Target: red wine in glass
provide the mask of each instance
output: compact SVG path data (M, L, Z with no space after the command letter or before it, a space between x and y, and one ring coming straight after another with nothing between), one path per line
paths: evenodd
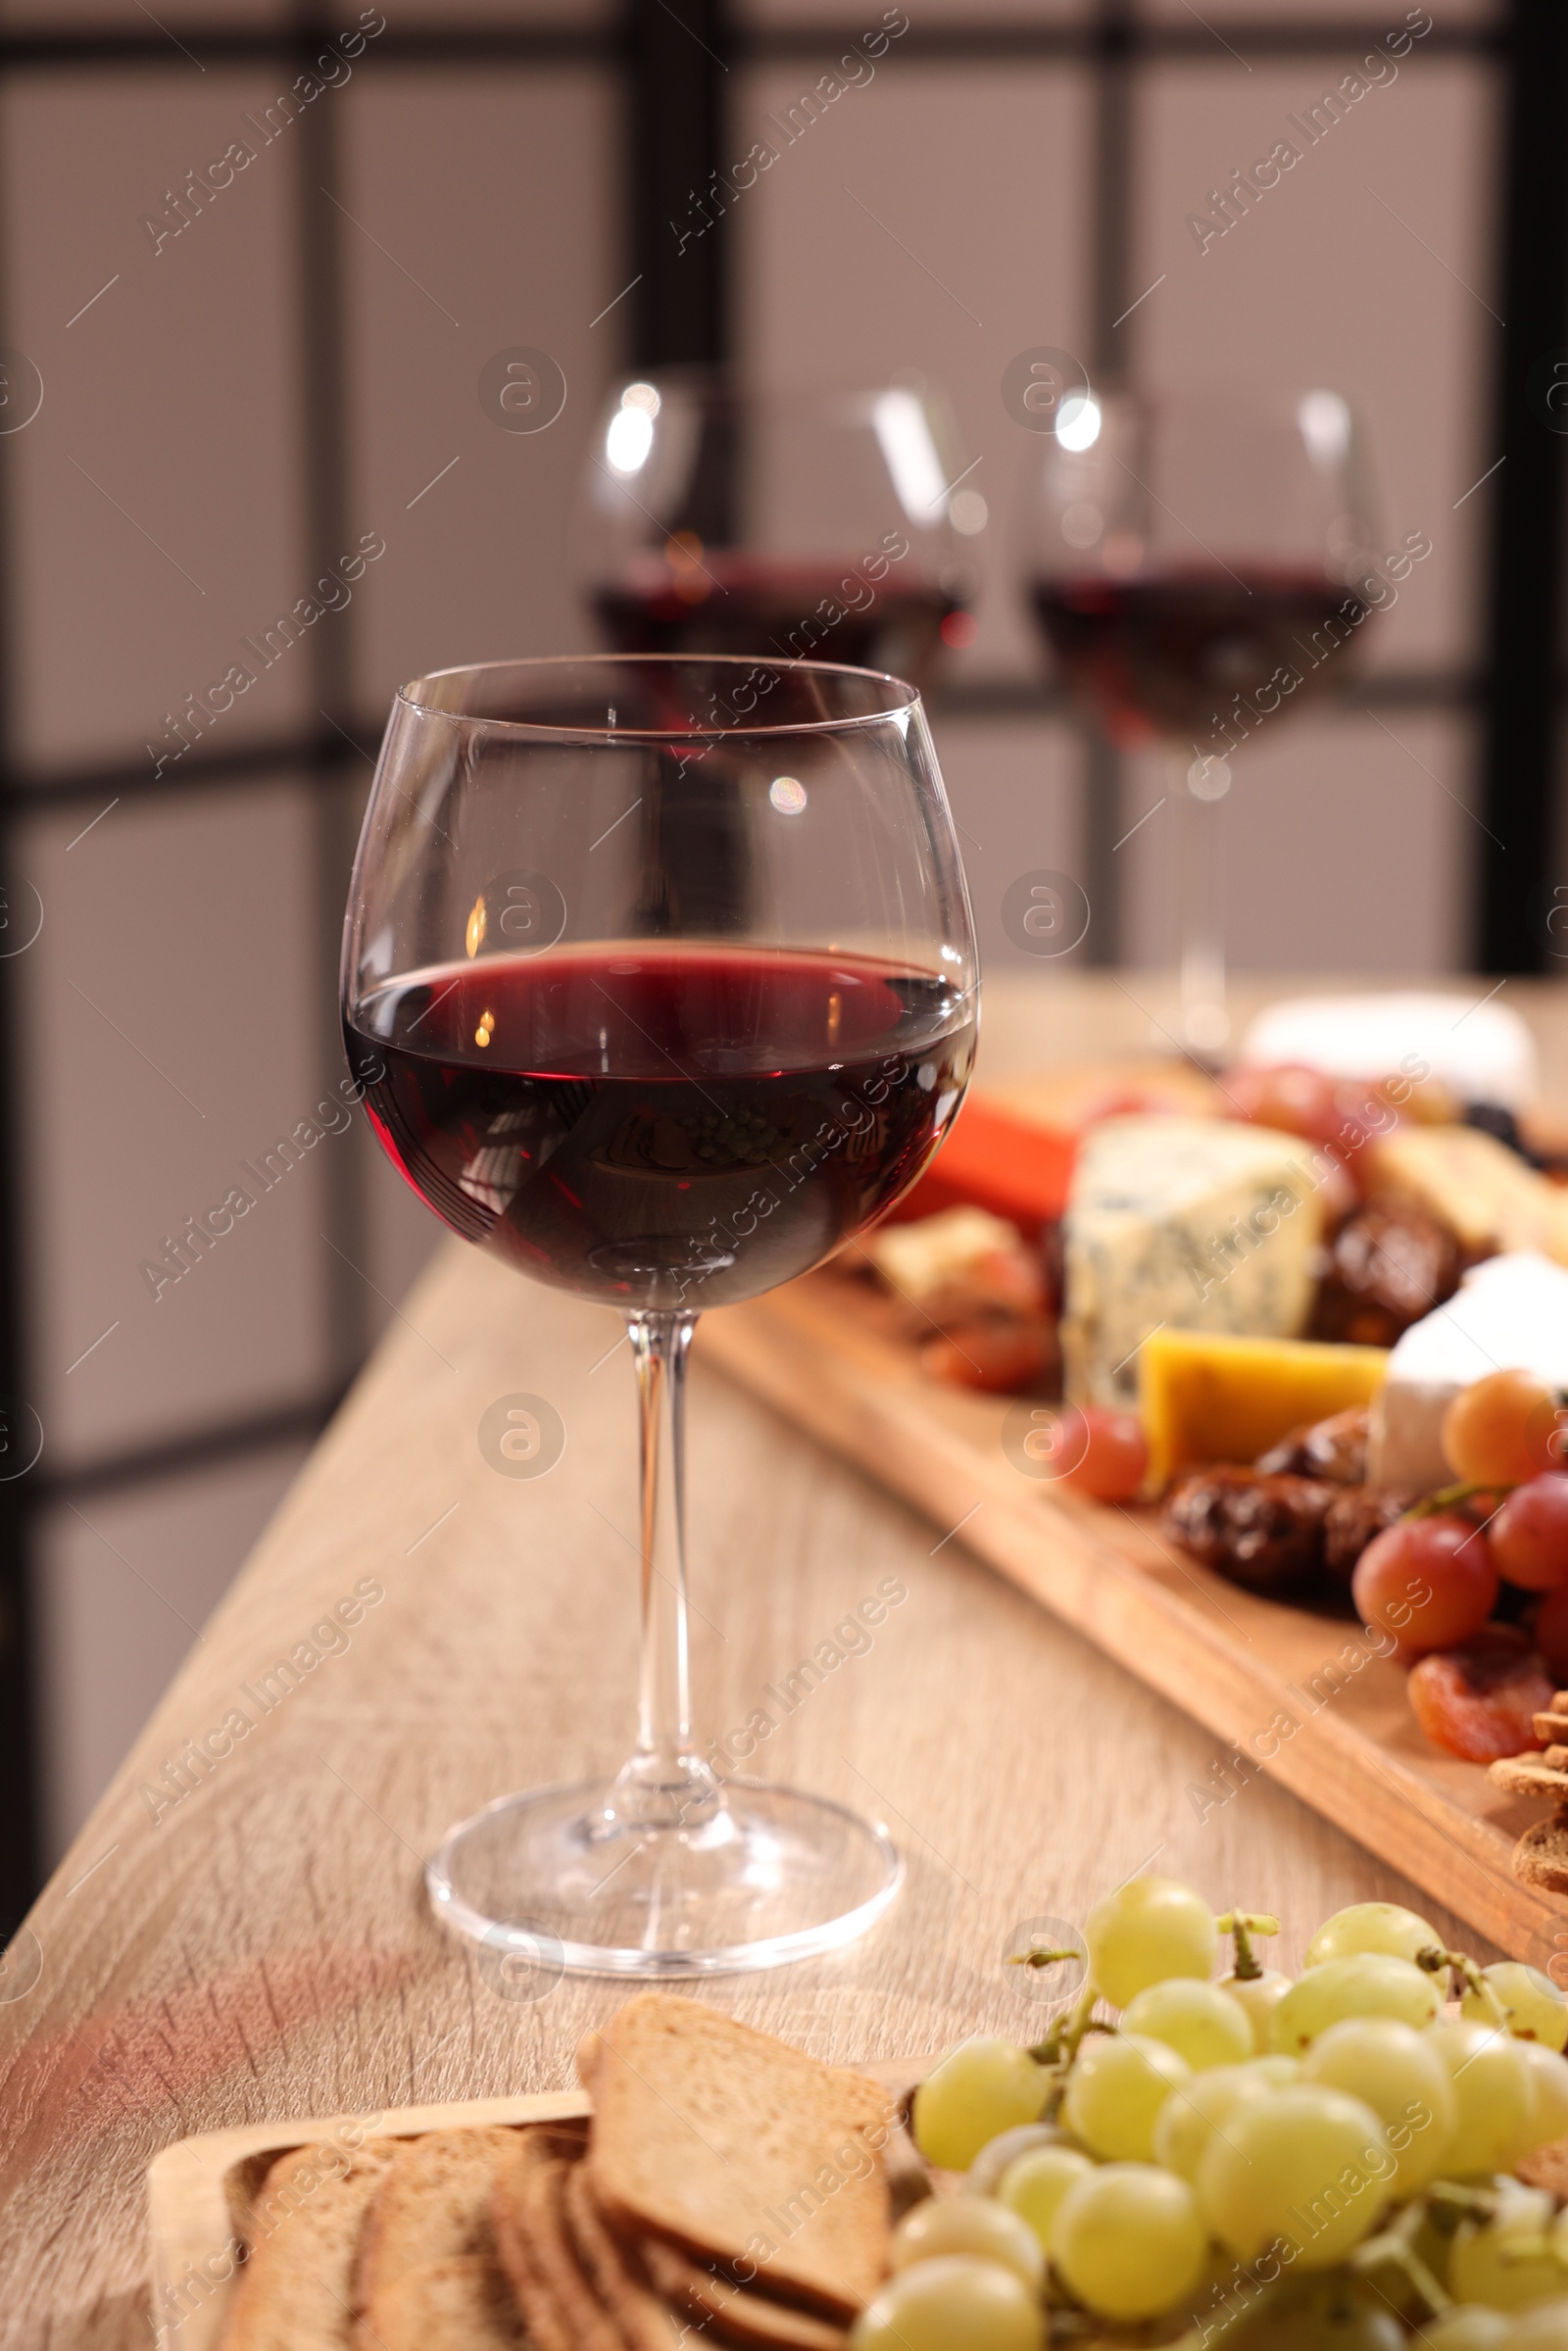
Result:
M794 562L710 551L674 563L658 557L635 561L619 575L594 585L589 601L605 640L616 651L634 654L709 654L815 659L918 677L945 644L960 641L967 624L958 596L928 575L902 576L902 565L874 584L852 564Z
M1100 572L1038 579L1030 592L1038 621L1063 671L1072 695L1115 744L1129 749L1163 740L1221 752L1226 746L1219 730L1240 695L1245 710L1255 710L1254 697L1271 692L1275 709L1288 692L1294 708L1303 694L1317 693L1335 673L1334 656L1364 620L1368 607L1324 573L1256 567L1238 575L1222 568L1183 570L1122 580ZM1295 675L1293 686L1277 675L1282 670Z
M932 1151L968 1075L975 1036L974 1002L943 977L858 957L649 941L532 956L495 955L408 974L368 995L345 1027L349 1055L382 1145L420 1198L454 1230L536 1278L622 1308L649 1300L705 1308L755 1296L815 1265L902 1193Z

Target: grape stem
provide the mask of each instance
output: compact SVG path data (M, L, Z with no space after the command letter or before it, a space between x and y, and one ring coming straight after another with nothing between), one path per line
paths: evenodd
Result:
M1058 2074L1060 2079L1053 2087L1049 2103L1055 2103L1064 2087L1066 2075L1082 2041L1091 2031L1113 2033L1115 2026L1094 2018L1093 2012L1100 1996L1092 1983L1086 1981L1070 2010L1056 2020L1043 2039L1027 2052L1037 2063Z
M1436 1946L1429 1946L1416 1953L1416 1964L1425 1971L1437 1975L1447 1969L1460 1979L1467 1991L1476 1994L1486 2020L1492 2027L1507 2030L1507 2013L1494 1987L1475 1961L1467 1955Z
M1238 1910L1224 1914L1215 1921L1218 1933L1233 1936L1235 1956L1233 1974L1238 1982L1256 1981L1265 1973L1252 1951L1250 1937L1253 1934L1271 1937L1281 1932L1279 1919L1269 1914L1249 1914Z
M1437 2319L1453 2307L1452 2299L1416 2248L1415 2240L1427 2215L1424 2199L1410 2203L1391 2226L1356 2248L1348 2258L1348 2267L1377 2286L1373 2272L1392 2270L1424 2305L1424 2318ZM1412 2324L1420 2324L1407 2312L1399 2313Z
M1514 1491L1511 1481L1461 1481L1426 1497L1406 1510L1399 1523L1408 1524L1450 1511L1479 1495L1491 1496Z

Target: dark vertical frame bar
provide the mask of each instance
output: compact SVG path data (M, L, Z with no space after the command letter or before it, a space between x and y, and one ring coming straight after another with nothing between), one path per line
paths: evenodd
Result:
M723 140L731 43L726 0L628 0L626 34L629 178L622 192L628 215L630 267L639 279L632 296L634 364L649 367L684 364L722 365L729 357L728 246Z
M305 475L302 538L312 582L324 578L349 551L347 370L341 220L336 205L344 95L309 108L298 126L297 206L300 358ZM337 1013L338 974L343 912L362 799L355 789L365 762L353 743L353 632L360 609L357 602L327 616L310 637L312 689L318 724L312 778L313 935L316 942L316 1062L321 1088L334 1087L345 1066ZM364 1249L368 1187L363 1136L354 1136L348 1149L325 1153L324 1232L319 1254L327 1358L324 1386L333 1387L353 1375L370 1339L367 1285L353 1268ZM307 14L301 23L297 70L307 73L331 32Z
M8 1941L31 1902L40 1880L43 1838L38 1653L35 1616L34 1494L40 1471L0 1481L0 1948ZM22 1442L22 1411L28 1400L30 1348L24 1272L24 1157L26 1131L21 1048L24 1000L20 957L0 958L0 1402L9 1448ZM0 787L11 782L15 772L16 687L13 515L16 446L11 435L0 435ZM17 903L17 855L22 828L14 807L0 812L0 885L9 904ZM0 247L0 320L7 317L5 255ZM10 339L0 325L0 345Z
M1133 209L1133 29L1130 0L1100 0L1093 72L1092 375L1108 388L1126 382L1130 371L1130 324L1118 324L1133 298L1130 286ZM1124 930L1120 869L1115 862L1115 846L1122 832L1124 759L1095 729L1082 735L1084 886L1092 911L1084 958L1095 967L1112 967L1121 960Z
M1563 641L1565 456L1568 440L1549 428L1537 369L1568 355L1568 207L1561 163L1568 140L1568 11L1561 0L1513 0L1503 99L1497 300L1505 322L1498 336L1493 448L1504 459L1493 488L1483 755L1483 818L1493 837L1484 844L1477 897L1477 965L1487 973L1523 973L1544 968L1547 959L1539 897L1555 850L1555 783L1559 700L1556 686Z

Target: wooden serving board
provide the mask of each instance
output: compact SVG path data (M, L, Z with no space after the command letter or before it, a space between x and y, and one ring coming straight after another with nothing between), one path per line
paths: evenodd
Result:
M1353 1619L1285 1605L1242 1591L1166 1544L1152 1513L1095 1504L1023 1474L1004 1448L1004 1422L1017 1400L956 1391L925 1378L897 1307L862 1278L829 1269L703 1319L697 1344L703 1357L918 1507L943 1534L966 1545L1218 1737L1212 1777L1188 1792L1200 1817L1210 1817L1258 1771L1266 1772L1513 1955L1544 1969L1568 1950L1568 1904L1519 1881L1510 1868L1515 1838L1543 1810L1494 1788L1483 1767L1442 1754L1421 1734L1407 1705L1402 1668L1372 1653Z
M436 2131L524 2124L587 2116L590 2102L580 2089L407 2107L370 2115L303 2118L248 2125L186 2138L165 2148L151 2163L147 2174L153 2320L158 2341L174 2351L215 2351L222 2337L238 2274L238 2252L247 2242L247 2212L268 2167L278 2155L295 2148L332 2142L347 2151L375 2138L414 2136ZM934 2061L929 2056L870 2062L858 2068L901 2096Z

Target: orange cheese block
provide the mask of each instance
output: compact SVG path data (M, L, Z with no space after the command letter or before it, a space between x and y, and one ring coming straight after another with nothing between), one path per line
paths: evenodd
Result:
M1249 1465L1296 1428L1369 1402L1385 1379L1389 1353L1379 1348L1285 1339L1241 1337L1167 1329L1150 1333L1139 1352L1140 1405L1150 1451L1149 1485L1156 1490L1182 1469L1217 1461Z
M971 1091L932 1165L893 1216L905 1222L961 1204L977 1205L1013 1222L1028 1238L1060 1219L1065 1207L1081 1133L1105 1118L1134 1112L1222 1116L1227 1105L1213 1080L1175 1058L1130 1058L1062 1065L1031 1077Z
M933 1162L894 1213L900 1222L924 1217L962 1204L977 1205L1011 1221L1029 1239L1061 1217L1077 1153L1077 1136L1025 1122L973 1094L966 1100Z

